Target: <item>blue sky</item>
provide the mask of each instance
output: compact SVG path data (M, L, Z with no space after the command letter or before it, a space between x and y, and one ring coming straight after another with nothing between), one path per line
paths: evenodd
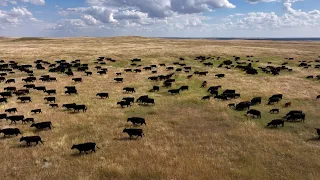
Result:
M186 37L320 37L320 0L160 0L43 0L0 0L0 36L29 36L52 37L87 36L120 36L127 35L150 36L159 37L163 36Z

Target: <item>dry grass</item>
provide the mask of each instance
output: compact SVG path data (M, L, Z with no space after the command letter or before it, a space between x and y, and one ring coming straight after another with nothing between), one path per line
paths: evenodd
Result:
M320 43L304 42L239 41L189 40L173 40L132 37L121 37L117 38L39 39L20 39L0 38L0 59L15 60L20 63L31 63L38 58L52 62L61 59L71 60L81 59L82 63L89 63L91 70L95 71L93 62L99 56L106 56L119 60L115 63L106 63L109 70L108 75L87 77L77 71L75 77L83 76L84 82L76 85L80 95L65 96L62 88L67 85L75 85L70 78L62 74L48 73L58 79L58 83L36 83L58 91L57 98L59 104L74 102L86 104L89 108L86 113L71 114L61 109L50 109L43 99L45 95L39 92L32 91L33 103L22 104L11 98L9 103L0 106L1 112L10 107L17 107L20 114L30 117L34 117L36 121L52 121L55 128L50 131L35 132L29 125L11 125L5 121L0 121L0 127L17 127L23 130L23 135L41 135L45 144L27 148L19 147L19 137L0 139L1 179L155 179L300 179L319 179L320 160L319 155L320 141L316 141L315 127L320 127L319 118L319 101L314 99L320 92L319 81L305 80L305 76L311 74L316 75L320 72L314 69L304 70L297 68L297 60L313 60L318 57ZM185 57L187 64L199 69L204 69L210 72L208 77L195 77L190 80L186 80L187 73L179 73L174 77L179 81L173 86L189 85L191 89L177 96L168 95L165 88L155 93L146 93L155 83L146 81L151 72L144 72L140 74L126 73L123 76L126 82L118 84L112 81L116 72L121 72L125 67L129 67L129 60L136 57L142 58L142 65L177 62L178 57ZM204 67L199 63L192 60L196 55L217 55L226 59L236 55L244 57L247 53L261 59L261 64L271 61L280 65L285 57L294 57L298 59L288 65L294 68L293 73L285 73L276 77L262 74L255 76L248 76L239 71ZM241 93L241 99L227 102L212 100L204 102L199 99L206 94L206 90L198 88L203 80L207 80L209 85L222 85L223 89L235 89ZM121 93L124 86L132 86L136 88L135 97L148 94L156 99L156 105L148 107L134 107L122 109L114 104L126 95ZM263 96L264 102L255 108L262 111L262 120L247 120L243 112L236 112L227 108L227 103L249 100L255 96ZM305 123L287 123L283 129L265 129L266 122L282 116L292 109L300 109L306 112L307 116ZM127 135L122 133L122 128L131 126L125 119L130 116L141 116L146 118L147 126L143 127L146 137L138 140L126 140ZM280 115L271 115L267 113L272 107L265 105L267 97L276 93L284 93L284 99L282 103L292 100L293 106L287 109L281 108ZM78 156L78 152L70 150L72 144L95 141L100 148L96 153ZM106 100L96 99L95 94L106 90L112 96ZM26 75L18 73L10 76L18 80L15 86L22 87L22 78ZM40 107L44 114L32 115L29 110ZM225 73L227 78L215 79L214 73ZM167 74L164 68L158 68L159 74ZM44 71L36 71L36 75L49 74ZM8 85L1 83L0 89Z

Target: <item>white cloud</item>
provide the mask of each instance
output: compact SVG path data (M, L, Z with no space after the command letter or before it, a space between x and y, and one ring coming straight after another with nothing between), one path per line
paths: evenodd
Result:
M29 3L37 5L43 5L45 4L45 0L0 0L0 6L7 6L9 4L17 4L18 2Z
M37 19L33 17L33 15L29 10L24 7L15 7L10 10L12 11L4 11L0 10L0 23L2 26L2 28L4 28L8 26L14 26L20 23L27 21L38 21Z

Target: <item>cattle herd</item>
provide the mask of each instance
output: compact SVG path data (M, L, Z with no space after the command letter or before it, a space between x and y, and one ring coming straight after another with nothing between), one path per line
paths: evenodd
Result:
M65 60L59 60L52 63L42 60L38 60L34 61L34 65L28 64L20 64L14 61L10 61L0 60L0 82L5 85L3 92L0 92L0 104L6 103L10 100L14 101L14 96L16 96L16 101L23 103L32 103L32 96L33 91L39 91L44 93L48 96L43 97L43 101L48 104L50 108L62 108L73 111L75 113L85 113L89 108L84 104L71 103L59 105L55 96L57 93L57 89L49 89L45 86L37 86L33 84L35 81L43 83L56 83L58 79L49 75L35 76L34 71L42 70L46 70L51 73L55 73L64 74L71 77L71 81L78 83L84 82L82 77L74 77L74 71L82 72L84 76L93 76L94 74L90 69L88 64L81 63L80 59L69 62ZM161 83L160 85L152 87L148 92L157 92L164 88L171 88L176 81L175 74L183 72L187 74L186 80L192 79L193 76L208 76L209 71L193 71L193 67L189 66L185 63L185 58L181 58L169 65L163 63L159 64L154 64L142 67L139 63L143 60L136 58L131 60L130 65L134 68L126 68L121 72L116 72L114 79L114 83L122 83L126 80L120 76L124 73L140 73L143 71L150 71L152 75L145 80L149 81ZM204 56L198 56L193 59L207 67L214 67L213 61L219 62L217 68L236 69L242 70L249 75L255 75L259 73L265 73L273 75L279 75L281 71L291 72L293 70L287 67L285 62L280 66L271 66L272 62L268 62L268 66L262 67L254 68L253 63L259 62L259 60L252 60L254 56L247 56L248 61L241 61L240 57L234 56L232 60L226 60L221 62L220 57ZM248 118L260 118L264 115L254 107L266 100L266 105L271 107L269 113L275 115L279 113L281 109L272 108L273 104L281 103L284 96L283 94L270 94L271 96L265 100L261 97L254 97L250 100L237 103L229 103L228 107L236 111L242 111L247 110L245 114ZM0 120L5 120L10 121L10 126L19 122L23 124L31 123L30 128L35 128L38 130L50 130L54 127L51 121L39 122L35 122L34 118L27 117L24 115L18 115L20 110L14 107L6 108L4 113L0 115ZM209 86L207 81L203 81L199 89L207 88L207 93L200 100L206 101L212 98L218 101L226 101L241 98L241 94L234 89L223 89L222 85ZM133 96L124 97L113 105L124 108L130 107L136 103L141 106L151 106L156 105L155 99L146 94L135 99ZM285 122L305 121L307 115L301 110L291 110L285 116L270 121L265 127L273 127L284 126ZM93 62L95 63L96 75L102 76L108 73L108 69L101 67L108 62L113 63L117 61L111 58L100 57ZM91 151L95 152L95 148L98 148L95 142L88 142L86 143L73 145L71 149L77 149L81 153ZM130 138L135 137L144 137L144 132L142 128L125 128L122 132L128 134ZM40 136L21 136L20 142L25 141L28 146L32 143L44 143ZM4 137L11 136L17 136L23 134L18 128L6 128L0 130ZM146 125L146 120L141 117L129 117L126 121L132 123L134 127ZM168 95L177 95L191 88L187 85L183 85L175 89L166 89ZM23 73L25 77L20 80L24 83L23 87L18 87L10 85L19 81L19 78L5 78L18 72ZM64 93L67 95L76 95L80 93L75 86L64 86ZM123 87L123 93L128 94L132 94L136 93L135 87ZM109 92L100 92L95 95L102 99L109 99ZM298 67L308 68L312 67L311 62L301 61ZM161 67L169 73L159 75L155 75ZM43 113L41 109L34 109L30 111L33 114ZM215 78L224 78L226 74L215 74ZM291 102L285 102L283 108L291 107ZM320 139L320 128L315 129ZM311 74L307 79L315 78ZM315 68L320 68L320 65L315 65ZM288 60L294 60L291 58L285 58ZM320 75L315 77L320 79ZM315 61L320 63L320 60ZM320 99L320 94L317 98Z

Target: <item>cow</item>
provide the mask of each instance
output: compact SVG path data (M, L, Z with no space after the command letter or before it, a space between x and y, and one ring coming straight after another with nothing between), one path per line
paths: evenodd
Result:
M141 139L144 135L143 130L141 129L129 129L125 128L123 131L123 133L127 133L131 139L132 136L137 136L137 139L140 135Z
M132 87L126 87L122 89L127 93L134 93L135 91L136 90Z
M188 75L187 78L188 79L192 78L193 75Z
M251 105L253 106L258 104L262 104L261 103L262 98L260 97L254 97L251 101Z
M241 102L236 105L236 110L240 111L245 109L249 109L251 105L251 102L247 101L243 101L245 102Z
M149 95L142 95L144 96L140 96L136 101L136 102L141 103L146 99L150 98L147 96Z
M261 112L257 110L253 109L252 109L248 111L247 111L246 115L249 116L247 115L252 115L254 117L261 118Z
M182 86L179 88L180 90L181 91L189 90L189 86Z
M236 104L235 103L231 103L227 105L229 106L227 107L232 108L236 108Z
M14 113L18 112L17 109L18 108L8 108L10 109L6 109L5 112L11 113L14 112Z
M155 104L155 100L151 98L145 98L141 100L141 103L146 104L153 104L154 105Z
M25 101L32 102L31 97L27 96L22 96L24 97L18 97L17 100L20 100L22 102L27 102Z
M38 113L42 113L41 109L34 109L30 111L32 112L31 113L37 114Z
M153 88L149 91L152 92L159 91L160 89L160 87L158 86L153 86Z
M210 100L210 97L212 96L204 96L203 95L202 100Z
M298 120L305 121L305 114L303 113L293 113L289 115L286 117L287 122L288 121L294 121Z
M4 135L4 137L13 135L18 136L18 134L21 134L20 130L17 128L8 128L4 129L0 129L0 134L3 133Z
M281 111L278 109L272 109L268 112L271 114L277 114Z
M118 104L116 105L120 105L121 107L122 108L126 106L127 107L131 106L131 103L127 101L121 101L116 103Z
M180 93L180 89L170 89L172 90L168 90L168 93L173 94L179 94Z
M93 73L89 71L85 71L86 75L88 76L93 74Z
M210 90L210 92L209 92L212 97L213 95L216 96L219 94L218 90Z
M221 78L225 77L225 74L216 74L215 76L219 78Z
M34 121L35 123L34 118L26 118L22 120L22 123L26 123L30 122L34 123Z
M50 107L54 108L58 108L60 106L57 104L49 104Z
M319 137L320 140L320 128L315 128Z
M42 130L48 128L51 130L52 125L53 124L49 121L46 122L34 123L29 127L35 127L37 129Z
M44 91L45 93L46 87L44 86L39 86L37 87L38 86L34 87L34 89L40 91Z
M54 97L46 97L43 99L47 101L47 103L52 102L56 103L54 102L56 102L56 98Z
M50 90L45 90L44 92L48 94L48 95L55 94L56 94L56 90L54 89Z
M11 120L11 124L14 122L16 125L16 121L20 121L24 120L24 116L22 115L16 115L12 116L7 116L6 119Z
M99 96L101 98L109 98L109 97L108 93L97 93L96 96Z
M268 102L268 105L271 105L275 103L278 103L281 99L277 97L273 97L275 98L270 98Z
M22 86L28 89L34 89L35 87L35 85L33 84L27 84Z
M114 78L115 81L119 83L122 82L123 82L123 78Z
M129 104L134 103L134 97L125 97L121 100L124 101L131 103Z
M82 78L73 78L71 79L75 82L82 82Z
M291 106L293 104L290 102L286 102L288 103L285 103L284 107L286 108Z
M221 85L217 86L212 86L208 88L207 92L214 91L218 91L221 87Z
M320 99L320 95L319 94L316 98L316 99Z
M65 86L64 88L68 90L76 90L76 87L74 86Z
M7 92L0 92L0 96L4 97L2 98L8 97L12 97L12 93L9 91L5 91Z
M0 98L0 104L3 103L8 103L7 100L7 98Z
M86 105L75 105L73 108L75 113L75 111L79 112L81 110L84 112L86 112L87 108Z
M6 84L11 83L15 83L15 79L9 79L5 81Z
M141 125L145 124L146 125L145 119L140 117L131 117L127 119L127 122L132 122L134 126L136 124L141 124Z
M80 155L82 151L86 153L87 155L87 151L89 151L96 152L95 148L97 147L99 149L96 145L96 143L92 142L87 142L89 143L78 144L74 144L71 148L71 149L75 149L79 150Z
M170 82L165 82L163 83L164 87L171 87L172 85L172 83Z
M275 126L277 127L278 125L282 125L283 128L284 126L284 120L280 119L276 119L274 120L273 120L267 124L267 127L272 126L270 125Z
M16 91L16 87L5 87L4 90L7 91Z
M64 104L61 106L68 109L66 110L73 109L76 105L76 103L72 103L68 104Z
M65 94L71 95L72 94L78 94L77 90L75 89L67 89L69 90L65 91Z
M269 99L269 100L275 98L277 98L282 99L283 97L283 95L281 94L276 94L272 95Z
M0 120L5 119L7 118L7 114L0 114Z
M22 137L20 138L20 142L25 141L26 141L27 145L30 146L32 142L35 142L38 146L38 144L40 141L43 145L43 142L40 136L25 136L27 137Z

